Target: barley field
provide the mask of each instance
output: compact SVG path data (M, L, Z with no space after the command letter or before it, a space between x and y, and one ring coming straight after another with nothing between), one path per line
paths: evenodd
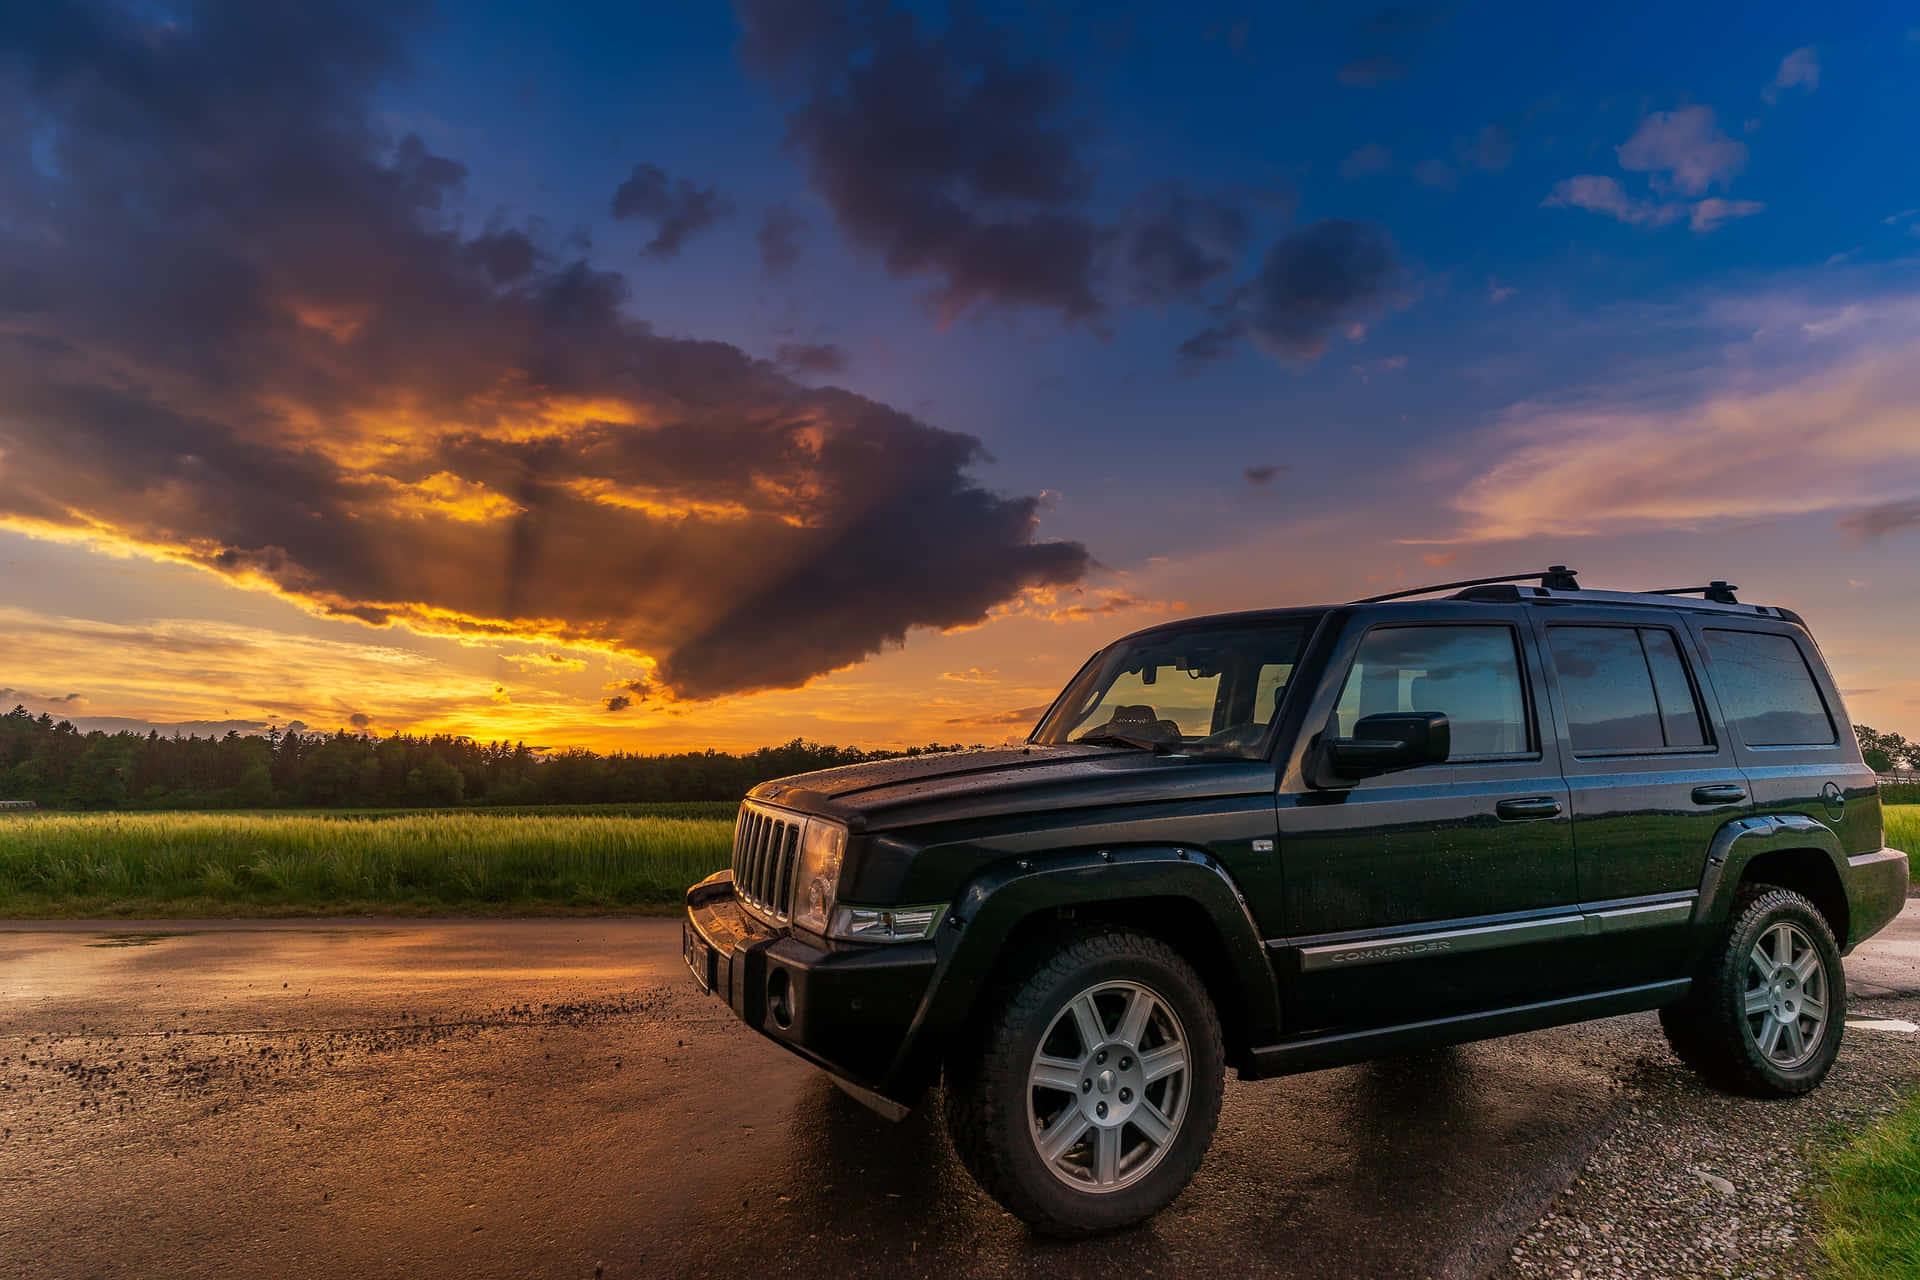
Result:
M732 829L731 817L662 816L644 813L547 815L436 812L353 815L202 813L38 814L0 819L0 916L262 915L325 912L506 912L668 908L680 903L686 886L728 864Z

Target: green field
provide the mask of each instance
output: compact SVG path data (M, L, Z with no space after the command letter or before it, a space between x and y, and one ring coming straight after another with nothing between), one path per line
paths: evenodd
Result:
M1821 1202L1821 1240L1835 1280L1920 1280L1920 1096L1913 1097L1896 1113L1840 1152L1830 1163Z
M520 913L673 909L687 885L727 865L735 805L725 802L513 810L404 810L331 813L140 813L0 815L0 917L258 916L327 913ZM1887 843L1920 854L1920 804L1887 808Z
M619 806L619 812L404 812L349 815L212 813L45 814L0 818L0 916L215 916L379 912L523 913L670 908L682 901L686 886L728 864L734 805Z
M1906 851L1914 861L1920 861L1920 804L1910 805L1888 806L1885 810L1885 839L1888 846Z

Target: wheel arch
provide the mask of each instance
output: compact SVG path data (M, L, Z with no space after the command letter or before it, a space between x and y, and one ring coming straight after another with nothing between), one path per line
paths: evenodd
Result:
M1220 1016L1230 1066L1242 1066L1251 1048L1276 1038L1281 1010L1274 978L1256 927L1235 884L1222 866L1200 850L1176 847L1132 848L1035 855L999 864L977 875L959 896L939 939L937 972L890 1075L904 1081L930 1081L951 1044L989 1009L1017 972L1066 933L1107 923L1158 938L1177 949L1198 971Z
M1730 917L1733 901L1744 886L1761 882L1800 892L1813 903L1832 930L1837 944L1843 951L1848 947L1851 916L1844 875L1845 855L1833 830L1803 815L1789 814L1738 819L1721 828L1711 847L1695 919L1721 925Z

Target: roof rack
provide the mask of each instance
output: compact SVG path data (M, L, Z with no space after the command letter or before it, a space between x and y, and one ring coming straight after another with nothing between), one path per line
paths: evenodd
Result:
M1571 591L1580 590L1574 571L1563 565L1553 565L1547 571L1484 577L1424 586L1362 598L1351 603L1378 603L1441 591L1486 585L1537 581L1548 590Z
M1647 592L1644 594L1669 595L1685 595L1700 594L1705 599L1716 603L1729 604L1740 603L1733 593L1739 588L1722 580L1714 580L1706 586L1660 589Z

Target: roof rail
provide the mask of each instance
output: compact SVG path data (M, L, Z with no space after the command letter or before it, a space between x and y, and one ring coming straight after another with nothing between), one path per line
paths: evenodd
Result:
M1700 594L1705 599L1716 603L1729 604L1740 603L1733 593L1739 588L1722 580L1714 580L1706 586L1660 589L1644 593L1660 595L1685 595Z
M1547 571L1485 577L1431 585L1361 598L1350 603L1376 603L1417 596L1439 591L1493 584L1536 581L1549 590L1570 591L1580 590L1574 571L1563 565L1553 565Z

